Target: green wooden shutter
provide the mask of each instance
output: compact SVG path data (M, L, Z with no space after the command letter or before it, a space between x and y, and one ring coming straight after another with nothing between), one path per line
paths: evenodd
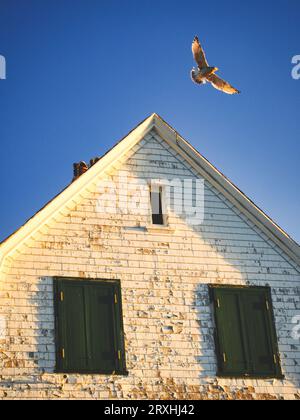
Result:
M245 344L243 328L244 328L241 311L239 295L235 289L229 290L215 289L214 297L215 301L216 320L218 335L218 351L219 366L222 373L234 374L237 375L247 372L248 368L247 357L247 350Z
M244 377L282 377L278 353L275 325L273 317L270 289L261 287L255 287L243 288L217 287L212 289L212 293L215 309L216 331L216 339L219 370L219 374L223 376Z
M107 285L96 285L87 288L87 316L89 327L88 332L88 336L90 359L90 370L98 370L102 372L112 372L118 370L118 345L116 337L115 320L115 298L114 287Z
M58 300L59 314L58 318L59 328L59 338L58 358L61 370L71 370L78 371L87 370L88 366L88 358L86 334L85 298L84 287L80 283L66 282L60 282L59 287Z
M120 291L117 282L101 281L85 281L66 279L58 279L56 283L57 312L56 316L57 332L57 370L61 372L88 373L111 373L116 372L125 373L124 349Z
M247 329L248 342L250 357L250 371L254 374L271 375L276 375L276 371L277 357L272 338L273 325L270 321L269 311L271 310L271 303L268 294L264 291L250 289L249 291L243 293L242 299Z

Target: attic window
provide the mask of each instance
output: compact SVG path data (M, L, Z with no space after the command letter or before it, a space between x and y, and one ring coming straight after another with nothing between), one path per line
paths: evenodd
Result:
M160 185L151 185L150 190L151 213L152 215L152 224L155 225L165 225L165 219L163 209L163 187Z

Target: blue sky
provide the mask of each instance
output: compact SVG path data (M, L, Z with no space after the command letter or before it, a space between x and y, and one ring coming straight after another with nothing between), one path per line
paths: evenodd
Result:
M296 240L300 243L300 180L299 173L300 133L300 81L291 79L292 57L300 53L300 2L296 0L257 1L223 0L189 2L172 0L0 0L0 54L5 56L7 63L7 80L0 80L0 114L1 176L0 241L6 237L69 183L72 177L72 163L102 154L144 118L154 112L162 116L278 223ZM199 35L210 63L219 67L221 75L242 91L240 96L228 96L208 86L199 87L190 82L189 73L193 63L190 46L195 33Z

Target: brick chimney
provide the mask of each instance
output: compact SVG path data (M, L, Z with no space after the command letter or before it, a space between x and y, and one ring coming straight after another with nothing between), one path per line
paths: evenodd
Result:
M81 161L81 162L73 164L74 173L73 180L74 181L80 177L83 174L88 171L89 168L87 164L83 161Z
M100 159L99 157L94 157L96 158L92 158L90 161L90 167L94 166Z
M89 165L88 165L83 161L82 161L78 163L74 163L73 166L74 171L73 180L74 181L77 179L86 172L100 160L100 157L96 157L92 159L91 158Z

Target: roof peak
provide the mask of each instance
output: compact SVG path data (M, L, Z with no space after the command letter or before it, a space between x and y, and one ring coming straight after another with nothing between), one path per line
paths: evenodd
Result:
M226 198L230 200L237 209L244 213L249 220L259 227L261 231L271 238L283 251L300 266L300 248L298 244L290 238L288 234L260 209L241 191L202 155L171 126L161 117L156 113L152 113L149 117L145 119L103 156L100 160L55 198L51 201L22 227L8 238L0 244L0 266L4 257L8 255L35 233L50 219L54 218L60 211L62 207L66 206L78 196L80 196L81 191L105 172L108 167L125 154L140 141L154 128L162 139L179 154L203 177L222 193Z

